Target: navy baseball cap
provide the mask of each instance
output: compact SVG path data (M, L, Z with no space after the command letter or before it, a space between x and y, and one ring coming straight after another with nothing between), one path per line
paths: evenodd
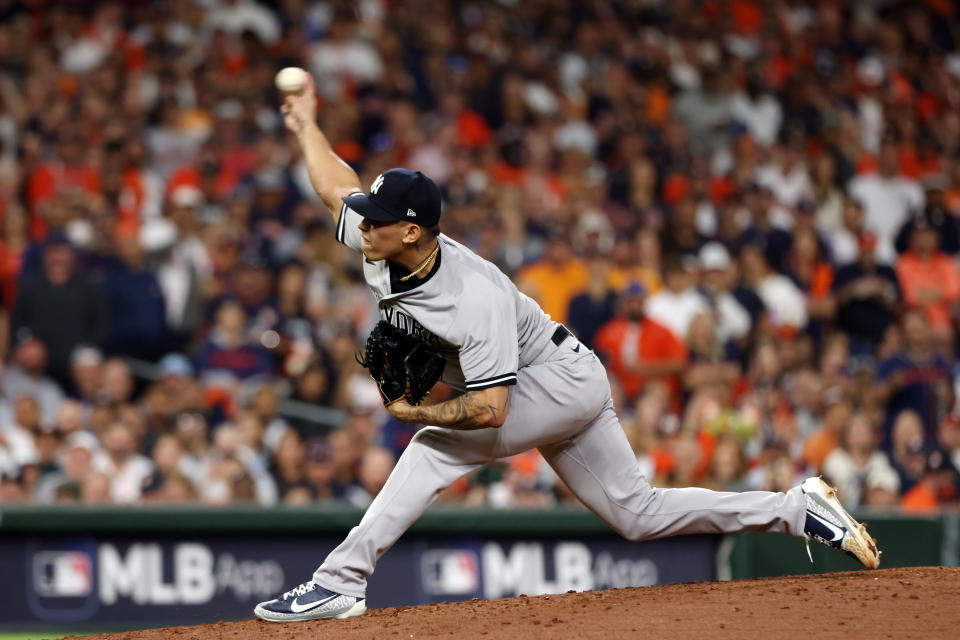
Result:
M439 221L441 210L441 194L439 189L431 179L420 172L402 168L393 168L383 173L375 179L368 194L357 193L341 198L349 207L365 218L382 222L405 221L428 227L436 225Z

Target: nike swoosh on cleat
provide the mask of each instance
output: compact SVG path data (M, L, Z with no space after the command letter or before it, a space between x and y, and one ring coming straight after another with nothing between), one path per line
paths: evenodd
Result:
M310 610L328 602L337 597L337 594L316 602L305 605L298 604L296 598L290 605L291 613L301 613Z
M579 351L580 346L578 343L577 346L572 350L576 353L580 352Z
M807 514L811 516L830 530L834 534L834 538L829 542L837 542L842 540L844 534L843 530L821 517L811 511L807 511Z

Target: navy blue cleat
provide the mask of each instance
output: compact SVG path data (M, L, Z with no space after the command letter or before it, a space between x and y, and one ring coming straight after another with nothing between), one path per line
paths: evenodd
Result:
M365 599L332 592L319 586L311 580L298 586L275 599L258 604L254 610L255 615L262 620L273 622L291 622L335 618L339 619L362 615L366 610Z
M857 560L867 569L877 569L881 554L874 539L867 534L865 525L852 518L836 497L836 490L818 477L810 477L800 485L806 501L806 518L804 530L807 540L807 551L809 556L809 540L811 539L844 552Z

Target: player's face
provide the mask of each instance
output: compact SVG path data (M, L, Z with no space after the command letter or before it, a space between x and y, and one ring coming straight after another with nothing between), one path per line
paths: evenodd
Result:
M364 255L371 260L380 260L394 255L403 249L402 239L403 235L403 227L399 221L383 222L364 218L358 225L362 239L361 248Z

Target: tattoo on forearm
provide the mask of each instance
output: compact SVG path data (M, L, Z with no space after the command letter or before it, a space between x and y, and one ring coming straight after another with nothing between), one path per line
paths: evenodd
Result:
M509 407L509 394L505 394L502 406L497 406L486 401L485 394L481 391L473 391L435 405L418 407L417 420L425 425L442 426L464 429L477 429L501 422Z

